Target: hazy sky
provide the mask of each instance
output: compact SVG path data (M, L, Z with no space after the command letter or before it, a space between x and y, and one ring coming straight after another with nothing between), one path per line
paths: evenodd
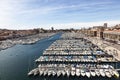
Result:
M0 0L0 28L17 29L25 29L42 27L45 28L49 28L53 26L53 27L58 28L70 28L74 27L75 28L86 27L96 25L103 25L104 22L108 22L110 24L108 25L119 24L120 22L120 0Z

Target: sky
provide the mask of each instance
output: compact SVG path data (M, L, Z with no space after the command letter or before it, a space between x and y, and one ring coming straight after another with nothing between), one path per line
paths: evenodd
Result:
M24 29L43 28L48 29L52 27L53 27L56 29L60 29L73 28L78 29L82 27L89 27L103 25L104 23L108 23L110 27L116 24L120 24L120 0L0 0L0 28L5 29Z

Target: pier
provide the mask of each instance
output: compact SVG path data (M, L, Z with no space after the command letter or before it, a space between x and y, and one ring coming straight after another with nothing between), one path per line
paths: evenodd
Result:
M38 68L31 70L28 74L28 76L32 75L37 76L35 75L44 76L58 76L56 77L63 76L74 76L78 77L80 76L84 77L85 76L89 78L91 77L98 76L112 78L110 77L115 77L119 78L119 74L118 71L119 69L114 68L114 64L117 64L118 62L112 55L108 54L102 50L97 46L93 44L89 41L85 39L81 36L78 39L78 36L76 36L70 33L64 33L61 37L61 39L59 40L57 40L53 43L44 51L42 56L41 56L37 59L34 61L38 63Z

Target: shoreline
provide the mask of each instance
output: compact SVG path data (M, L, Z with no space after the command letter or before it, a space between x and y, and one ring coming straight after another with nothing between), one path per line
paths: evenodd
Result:
M17 38L13 39L3 40L5 41L0 41L0 51L10 48L18 44L24 45L28 45L33 44L40 40L45 38L50 37L56 34L57 33L40 33L38 34L32 35L24 37Z

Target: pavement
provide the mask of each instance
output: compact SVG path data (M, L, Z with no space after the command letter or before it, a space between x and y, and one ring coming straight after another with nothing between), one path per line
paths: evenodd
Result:
M112 54L119 62L120 60L120 45L119 44L111 43L107 41L94 37L85 37L85 39L87 39L92 42L92 43L97 45L98 46L103 50L107 52L108 54Z

